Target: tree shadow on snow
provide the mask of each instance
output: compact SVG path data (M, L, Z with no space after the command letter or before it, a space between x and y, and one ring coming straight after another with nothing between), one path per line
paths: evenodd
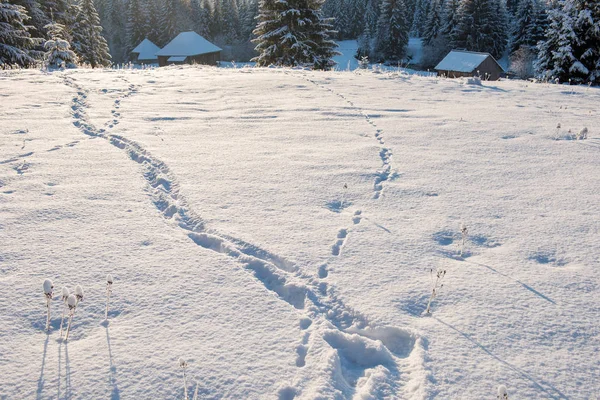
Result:
M436 316L432 316L433 319L444 325L459 334L491 357L507 367L508 368L517 373L530 382L538 389L546 394L549 398L556 399L569 399L566 395L549 383L542 380L537 380L526 372L499 357L484 346L475 340L468 334L445 322Z

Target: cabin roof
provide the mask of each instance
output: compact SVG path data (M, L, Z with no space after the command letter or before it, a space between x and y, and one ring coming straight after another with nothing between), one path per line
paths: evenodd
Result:
M192 31L188 32L182 32L164 47L156 53L156 56L191 56L222 51L222 49L213 44L195 32Z

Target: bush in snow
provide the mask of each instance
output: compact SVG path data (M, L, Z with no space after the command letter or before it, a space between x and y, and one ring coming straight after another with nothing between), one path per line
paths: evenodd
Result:
M78 299L76 295L72 294L70 294L67 299L67 303L69 310L69 322L67 328L65 339L67 342L70 331L71 324L75 313L78 302Z
M511 60L510 70L515 73L518 78L525 79L530 78L534 76L535 70L533 64L536 58L536 53L533 48L526 46L522 46L513 53L510 60Z
M184 388L184 399L187 400L188 400L187 388L186 371L187 363L184 359L180 357L178 361L179 361L179 365L182 370L183 370Z
M43 283L43 288L46 300L47 312L46 330L49 331L50 327L50 306L53 295L53 284L51 280L50 279L46 279Z
M113 280L112 275L108 274L106 278L107 282L106 291L106 305L105 318L107 321L108 317L108 313L110 296L112 292L112 288Z
M48 32L49 39L44 44L44 48L46 51L44 55L44 62L47 68L75 68L77 61L77 56L71 49L70 43L64 39L65 34L63 25L56 23L52 23L45 26Z
M431 305L432 301L436 298L440 290L443 286L442 282L446 274L446 270L442 270L438 269L435 274L436 278L435 280L433 279L434 273L432 268L430 274L432 287L432 291L426 310L426 314L431 314Z
M508 398L508 393L506 387L503 385L499 385L497 391L497 399L502 400L507 400Z
M579 140L583 140L587 139L588 135L588 131L587 127L585 127L576 135L576 139Z
M62 291L63 310L62 312L60 328L60 336L62 339L63 329L63 324L64 320L65 312L68 308L67 301L70 294L68 288L64 287L63 286Z

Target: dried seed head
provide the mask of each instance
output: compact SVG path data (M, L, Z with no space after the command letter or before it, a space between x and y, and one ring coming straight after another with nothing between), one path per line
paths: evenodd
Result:
M506 387L503 385L499 385L497 391L498 395L498 399L508 399L508 393Z
M50 279L46 279L43 283L43 288L44 292L48 297L52 297L53 291L53 284L51 280Z
M186 368L187 366L187 361L180 357L179 360L180 369L181 368Z
M70 309L74 309L76 307L77 303L77 298L74 294L70 294L67 299L67 303Z
M113 282L113 278L111 274L108 274L106 278L108 284L111 285L112 285Z
M62 290L62 299L66 301L70 294L70 293L69 289L67 287L63 287Z
M84 294L82 287L79 285L78 284L75 288L75 294L76 298L80 301L83 300Z

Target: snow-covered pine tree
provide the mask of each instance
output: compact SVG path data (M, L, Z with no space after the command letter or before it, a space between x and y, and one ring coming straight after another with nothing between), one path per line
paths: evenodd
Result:
M377 0L367 0L365 7L365 11L363 21L363 25L368 25L372 37L375 33L377 28L377 24L379 16L379 8ZM363 32L365 27L363 26Z
M239 40L240 34L240 23L238 5L237 0L221 0L221 12L222 24L221 29L224 44L229 45L235 44Z
M371 60L372 56L372 47L373 35L369 23L365 23L364 30L358 41L358 48L355 57L357 59L360 61L365 57Z
M337 64L333 61L333 57L341 54L336 49L338 46L336 42L332 39L336 32L333 28L333 18L323 18L321 11L324 0L311 0L312 6L311 10L317 10L313 17L315 18L314 29L309 31L309 38L313 43L315 54L313 65L313 68L323 70L329 70Z
M47 16L38 0L11 0L11 4L19 5L25 8L30 20L27 21L30 26L29 32L33 38L47 38L47 32L45 26L50 23L50 15Z
M101 67L107 67L111 65L111 58L106 40L102 35L102 29L97 11L92 0L81 0L81 7L73 33L75 50L81 63L89 64L92 68Z
M453 30L450 35L452 48L463 48L470 51L484 52L488 52L497 59L501 58L506 46L506 12L501 0L463 0L458 11L458 24Z
M15 66L27 67L32 66L36 63L32 50L37 45L41 42L41 39L32 38L29 32L30 27L24 24L29 18L24 7L16 5L10 4L5 0L0 0L0 69Z
M445 0L444 6L443 19L441 34L445 36L449 39L452 32L457 26L459 22L459 11L461 0Z
M504 0L492 0L494 9L494 13L492 15L492 33L491 33L493 44L492 51L489 52L497 59L502 58L507 48L509 37L509 19Z
M577 61L573 53L573 45L576 40L576 35L573 29L573 19L575 12L571 2L559 1L548 12L548 16L549 24L546 33L546 39L538 44L538 58L534 64L539 76L543 79L553 80L557 79L561 82L567 82L571 77L571 73L570 69L574 62Z
M600 1L578 0L572 0L575 15L573 28L576 34L576 39L573 50L573 53L577 60L570 68L572 76L572 81L579 83L588 83L596 85L600 84Z
M158 46L163 47L173 39L180 33L178 28L177 13L177 0L166 0L162 3L161 16L161 22L160 22L162 33Z
M147 37L147 30L149 27L146 16L143 10L139 0L129 0L127 15L127 22L125 34L126 38L126 43L124 57L125 60L129 60L131 51Z
M444 4L443 0L433 0L430 7L429 12L423 32L423 45L427 46L431 44L434 39L440 34L443 26L443 20Z
M513 53L518 50L522 46L530 47L536 45L535 39L531 37L531 33L535 31L532 26L537 22L537 9L535 0L520 0L517 10L516 19L512 28L512 35L510 48L510 52Z
M48 33L49 39L45 41L44 46L46 52L44 56L44 62L47 68L59 68L61 67L72 68L76 67L77 61L77 57L73 50L71 50L69 42L64 39L64 26L57 23L47 24L45 28Z
M191 0L191 4L194 24L193 30L200 35L206 38L209 37L210 10L206 10L201 3L200 0Z
M156 44L160 43L162 30L160 23L161 19L161 15L160 8L156 0L148 0L147 5L147 22L146 37L151 41Z
M406 47L408 43L408 37L409 27L407 22L405 6L403 0L383 0L381 4L381 10L377 27L375 50L377 57L380 61L393 62L400 62L406 54Z
M277 0L261 0L259 4L259 22L253 33L258 37L253 40L257 44L256 51L260 54L252 60L260 66L298 66L303 65L315 68L327 68L332 65L332 57L337 54L335 50L335 43L329 38L332 33L329 20L323 19L320 11L322 0L290 0L285 2Z
M258 0L248 0L243 2L243 7L240 8L241 37L244 40L249 40L253 37L252 32L256 26L256 18L258 14Z
M437 1L435 0L431 2L428 0L417 0L416 7L411 29L411 35L418 37L423 37L426 32L426 28L429 18L432 6ZM443 1L439 1L440 3Z

